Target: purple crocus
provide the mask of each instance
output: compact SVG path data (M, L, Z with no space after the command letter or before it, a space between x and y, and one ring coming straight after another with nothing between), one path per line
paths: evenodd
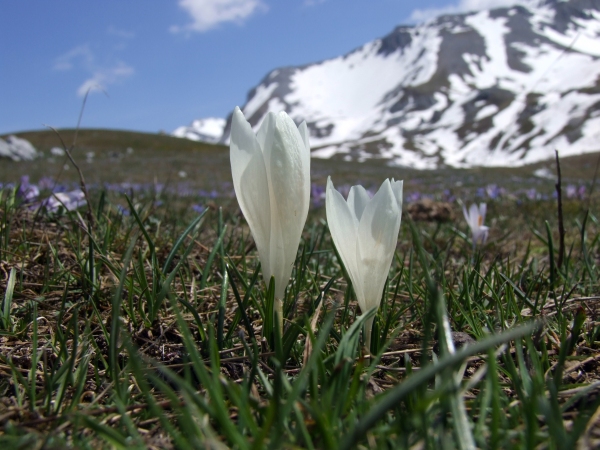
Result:
M577 195L577 186L570 184L566 187L565 192L566 190L566 197L570 199L575 198Z
M410 193L405 196L407 203L412 203L420 200L422 196L420 192L416 191Z
M195 204L191 206L191 208L192 210L199 214L203 212L206 208L205 206L197 204Z
M79 189L67 192L59 192L54 194L42 202L42 204L49 212L57 212L61 207L67 211L73 211L86 204L85 194Z
M35 185L30 183L28 174L21 177L21 182L18 189L17 194L24 202L28 203L36 200L39 196L40 192L39 188Z
M498 198L500 196L504 193L504 189L500 187L496 184L489 184L491 185L486 186L485 190L489 198L494 199Z
M535 188L531 188L526 191L526 195L529 200L535 200L539 198L539 195L536 189Z
M53 188L55 184L55 182L51 177L45 176L38 181L38 186L40 189L49 190Z
M314 208L320 207L324 204L325 200L325 194L326 192L323 186L313 183L311 186L311 201Z

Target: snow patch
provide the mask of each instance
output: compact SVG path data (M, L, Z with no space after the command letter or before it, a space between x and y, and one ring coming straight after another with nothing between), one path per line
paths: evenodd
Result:
M33 145L28 141L14 135L10 135L4 139L0 139L0 158L8 158L14 161L32 160L38 156L37 151Z
M206 118L202 119L194 120L191 125L179 127L171 134L176 137L185 138L196 141L211 143L217 143L220 139L223 133L226 124L226 120L221 118Z

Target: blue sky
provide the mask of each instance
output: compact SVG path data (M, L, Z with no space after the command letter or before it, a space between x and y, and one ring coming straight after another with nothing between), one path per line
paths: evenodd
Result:
M76 124L84 93L91 87L81 127L129 129L150 132L169 131L202 117L225 117L234 107L245 103L247 93L270 70L280 66L305 64L340 55L389 32L397 25L425 20L441 12L453 12L514 3L510 0L422 0L415 2L400 0L106 0L100 1L64 0L0 0L3 21L0 33L0 134L42 128L46 124L55 127L72 127Z

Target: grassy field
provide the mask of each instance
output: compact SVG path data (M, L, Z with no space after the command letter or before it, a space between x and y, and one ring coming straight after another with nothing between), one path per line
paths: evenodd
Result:
M285 328L282 336L272 324L273 292L262 281L255 246L231 192L227 149L168 137L115 131L81 130L74 154L90 186L91 215L85 206L69 213L43 211L19 197L16 183L26 174L35 184L45 176L64 184L77 185L76 171L48 152L59 143L51 132L19 133L45 154L35 162L0 163L0 348L0 443L9 448L327 448L449 449L492 448L598 448L600 444L600 224L592 180L597 154L563 160L565 252L561 262L554 180L532 175L540 167L554 170L551 162L515 169L443 169L427 172L388 167L380 162L352 163L313 160L314 200L284 303ZM450 202L455 218L445 223L413 222L405 212L397 248L368 351L363 345L361 313L328 231L319 190L330 173L338 186L360 182L373 189L387 176L405 180L405 204L425 196ZM487 201L490 238L486 244L473 250L458 201ZM60 133L70 143L71 130Z
M217 189L231 182L228 147L205 144L164 135L112 130L79 129L73 156L80 164L88 183L150 183L157 182L167 184L186 183L198 189ZM541 179L532 175L537 169L546 168L552 172L555 166L553 160L516 168L478 168L465 170L448 168L429 171L420 171L399 167L388 167L384 161L371 160L361 164L337 160L313 159L311 175L314 182L324 187L327 175L334 174L337 184L347 183L352 184L361 183L366 186L378 187L383 179L390 177L405 180L405 189L408 194L415 190L429 189L433 192L455 188L457 184L480 187L492 183L523 188L527 186L539 187L543 190L553 190L553 181ZM4 160L0 166L0 182L19 182L21 175L28 175L34 180L49 176L65 181L74 182L78 180L77 174L71 169L65 171L64 167L68 162L66 156L55 157L50 154L51 147L71 146L76 130L59 130L59 136L52 130L16 133L20 137L29 140L41 153L41 157L33 161L15 162ZM588 154L564 159L562 164L564 182L590 182L593 177L599 154ZM184 179L178 175L182 170L187 174ZM91 152L95 155L88 161L86 155Z

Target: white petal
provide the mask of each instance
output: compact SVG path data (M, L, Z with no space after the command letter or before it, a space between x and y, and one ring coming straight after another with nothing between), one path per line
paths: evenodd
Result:
M272 141L274 134L276 119L276 114L272 112L269 112L263 121L257 133L256 138L263 152L265 152L265 148L272 146Z
M354 214L359 222L366 206L369 202L370 198L365 188L360 185L355 185L357 186L352 186L349 193L347 202L351 210Z
M327 221L332 238L336 248L349 275L359 302L364 304L362 282L357 265L357 242L358 222L353 212L341 194L335 189L330 177L328 177L326 192L326 213Z
M242 175L246 169L257 156L262 156L262 152L252 129L249 124L245 119L239 107L236 107L232 118L230 148L230 158L233 182L237 192Z
M306 121L304 121L299 125L298 129L299 131L305 146L308 150L310 154L309 135L309 133Z
M462 208L463 210L463 214L466 221L470 228L470 221L469 214L467 210L465 205L463 204Z
M487 212L487 207L486 203L481 203L479 206L479 214L481 217L481 222L482 224L485 222L486 210Z
M303 171L305 175L305 183L310 186L310 174L311 156L309 142L309 133L306 122L304 120L298 128L298 130L305 146L305 150L301 152L301 156L303 168ZM305 192L305 196L304 200L307 208L306 215L308 212L308 208L310 204L310 187Z
M397 203L398 208L400 212L402 211L403 199L403 182L402 180L398 181L394 181L392 178L391 186Z
M488 237L489 229L487 226L483 226L481 227L480 228L480 235L481 243L484 244L486 243Z
M256 244L261 262L263 274L270 272L269 249L271 219L269 194L266 168L262 152L251 128L238 107L233 114L231 130L230 157L234 187L240 207L248 223Z
M364 210L358 229L358 264L363 282L365 305L361 305L361 310L365 312L374 307L378 307L396 247L401 218L396 199L391 187L389 180L385 180L379 190Z
M479 226L478 221L479 223L479 209L477 205L476 204L472 204L469 210L469 224L471 229L474 230L478 228Z
M310 198L310 169L306 164L306 148L297 127L287 114L281 113L275 117L274 137L266 137L264 150L271 202L271 267L276 283L276 296L281 297L289 280L296 256L301 234L307 216Z

